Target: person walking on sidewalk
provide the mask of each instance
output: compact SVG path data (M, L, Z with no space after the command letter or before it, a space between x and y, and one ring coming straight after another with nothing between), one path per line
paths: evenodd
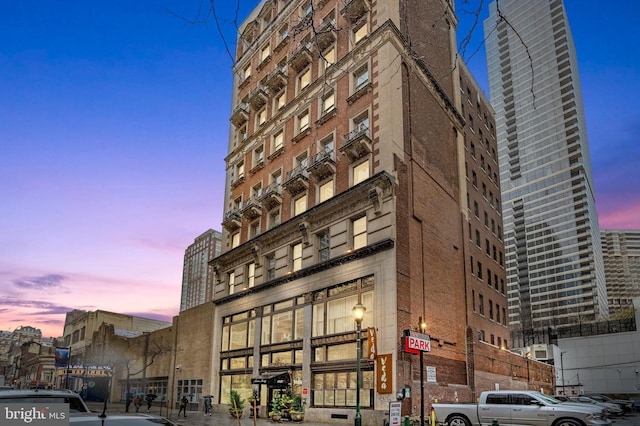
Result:
M204 397L205 415L207 415L211 416L212 402L212 397L209 395L208 395Z
M136 409L136 412L139 412L140 408L142 404L142 398L138 395L134 398L133 402Z
M179 417L181 412L183 412L185 419L186 417L186 410L188 402L188 400L186 396L183 396L180 401L178 416Z

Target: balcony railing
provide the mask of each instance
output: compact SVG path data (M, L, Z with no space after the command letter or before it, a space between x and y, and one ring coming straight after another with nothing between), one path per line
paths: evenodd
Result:
M229 231L233 231L241 227L242 219L242 214L240 208L235 208L230 210L225 213L223 218L222 225L224 227Z
M239 127L243 125L243 124L247 122L249 117L248 104L243 102L237 105L233 110L231 115L230 120L235 127Z
M262 213L261 204L259 200L260 195L255 195L247 199L242 210L242 215L250 219L254 219L261 216Z
M289 191L293 196L307 189L308 187L308 174L306 164L302 164L295 167L295 168L288 172L286 180L283 185L287 191Z
M263 192L259 200L262 204L263 208L267 210L270 210L276 207L282 203L282 184L275 182L273 182L263 190Z
M359 124L355 129L348 134L344 136L344 143L340 149L351 161L355 161L371 153L372 151L371 145L370 130L368 126L364 124Z
M289 64L296 72L299 72L311 63L312 59L311 52L312 46L310 42L302 44L296 48L292 54L290 59Z
M316 177L319 180L332 175L335 174L336 167L335 160L335 155L334 151L331 147L327 147L319 152L311 158L310 164L308 168L309 173Z
M278 93L287 83L287 71L286 66L279 66L270 73L267 77L265 83L269 90L272 94Z
M250 93L248 97L251 107L257 110L266 104L268 98L267 94L266 89L262 84L258 84L258 86L252 91Z

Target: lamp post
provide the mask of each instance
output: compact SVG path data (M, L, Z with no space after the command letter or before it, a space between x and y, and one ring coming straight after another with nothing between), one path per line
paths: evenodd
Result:
M420 426L424 426L424 370L423 351L420 351L419 357L420 365L420 377L421 395ZM421 316L419 319L419 326L420 332L424 334L426 331L426 323Z
M356 370L356 412L353 425L358 426L362 426L362 419L360 411L360 392L361 372L361 368L360 364L362 356L361 327L366 308L361 304L359 303L354 306L352 311L356 325L356 343L357 347Z

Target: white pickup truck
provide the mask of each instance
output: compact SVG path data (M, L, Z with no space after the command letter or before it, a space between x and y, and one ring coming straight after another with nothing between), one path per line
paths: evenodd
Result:
M435 412L437 424L445 424L449 426L491 426L496 421L501 426L611 426L611 422L600 407L563 402L537 392L529 391L515 391L488 391L482 392L478 404L445 404L437 403L431 404Z

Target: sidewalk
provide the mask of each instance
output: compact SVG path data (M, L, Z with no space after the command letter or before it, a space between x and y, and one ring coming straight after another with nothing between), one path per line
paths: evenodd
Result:
M187 416L178 418L177 415L177 410L172 410L170 418L167 414L167 407L152 406L150 414L159 415L169 418L178 425L185 426L254 426L254 419L251 417L242 417L239 424L237 419L232 418L228 413L214 413L210 416L205 416L203 412L197 411L187 411ZM113 414L125 412L125 405L121 403L107 403L107 413ZM103 408L103 403L99 402L92 402L86 401L90 411L101 412ZM258 426L273 426L277 424L269 419L261 418L257 418L255 424ZM310 426L327 426L327 423L321 423L304 421L299 425ZM287 421L283 421L279 424L286 425L293 425L297 424ZM147 413L146 404L140 409L140 413ZM135 408L132 404L130 408L130 412L135 412Z

